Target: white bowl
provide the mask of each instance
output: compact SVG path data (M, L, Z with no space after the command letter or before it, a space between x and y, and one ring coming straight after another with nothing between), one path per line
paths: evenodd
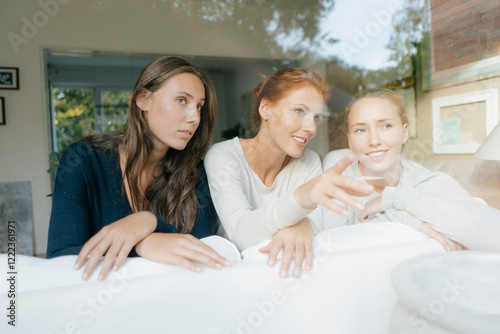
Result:
M417 257L403 262L394 268L392 274L392 282L399 299L399 303L395 307L391 321L391 333L495 333L500 333L500 253L496 253L469 251L461 251L426 255ZM406 308L405 313L400 310L401 306Z

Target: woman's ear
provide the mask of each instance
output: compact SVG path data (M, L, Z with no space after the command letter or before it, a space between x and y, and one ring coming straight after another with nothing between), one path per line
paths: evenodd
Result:
M144 88L138 93L136 100L136 104L138 108L146 112L148 112L150 108L149 108L151 92Z
M259 108L259 113L263 120L266 121L269 119L270 113L270 108L271 106L270 101L264 98L263 98L260 103Z
M403 125L403 143L404 145L407 141L409 137L409 135L408 124L406 123L404 124Z

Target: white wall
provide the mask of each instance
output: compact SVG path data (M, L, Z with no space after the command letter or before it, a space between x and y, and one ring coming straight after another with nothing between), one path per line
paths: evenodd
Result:
M18 67L20 72L20 91L0 90L0 96L5 97L7 125L0 125L0 182L21 181L31 181L33 202L35 253L45 253L51 200L45 196L51 192L51 180L47 173L50 148L49 119L46 97L43 52L44 48L167 54L273 59L282 55L272 55L263 40L255 37L250 31L226 22L214 22L198 19L205 12L200 5L212 3L203 1L167 1L91 0L87 1L65 0L42 0L38 1L17 0L0 2L0 66ZM238 9L238 15L257 20L262 8L247 7ZM192 15L173 15L172 6L174 2ZM13 44L8 37L17 39Z

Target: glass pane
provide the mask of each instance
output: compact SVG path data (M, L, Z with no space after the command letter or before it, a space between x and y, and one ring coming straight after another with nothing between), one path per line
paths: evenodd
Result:
M70 144L81 139L94 131L94 91L90 88L64 88L58 87L53 89L55 113L55 123L57 142L57 149L60 154Z
M259 74L269 75L284 66L300 66L312 68L321 72L334 87L328 106L330 117L319 129L317 139L310 147L321 155L332 149L348 147L344 130L346 105L358 90L384 86L411 96L416 82L415 66L422 37L430 32L429 0L354 0L350 1L316 0L293 1L289 0L187 0L145 0L139 4L132 1L120 2L123 14L134 21L151 23L166 41L176 41L178 53L191 60L211 76L216 86L219 110L216 122L214 143L235 135L246 136L248 127L244 111L251 108L251 90L261 79ZM55 50L48 58L52 84L62 86L64 82L76 86L94 87L110 91L97 98L102 98L96 111L96 131L119 132L124 122L126 97L120 94L132 87L141 70L148 61L160 55L151 53L158 49L141 49L136 53L107 52L99 50ZM114 17L113 1L107 3L100 1L88 11L100 17L107 15Z
M102 116L98 118L102 124L105 133L115 134L121 132L126 121L128 109L128 105L132 92L130 91L102 91L102 106L98 106L102 111Z

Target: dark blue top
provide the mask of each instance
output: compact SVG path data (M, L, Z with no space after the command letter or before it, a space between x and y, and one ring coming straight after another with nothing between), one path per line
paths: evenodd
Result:
M64 152L57 169L48 237L47 258L64 255L77 255L84 244L104 226L108 225L133 213L126 195L122 190L122 176L118 151L110 151L82 141L69 145ZM198 180L195 190L198 201L196 220L191 234L198 238L206 237L212 234L212 223L215 217L215 212L211 198L203 162L199 162L198 167ZM180 233L174 226L162 220L157 214L153 212L157 218L157 226L155 232L170 233ZM129 256L138 256L133 248Z

